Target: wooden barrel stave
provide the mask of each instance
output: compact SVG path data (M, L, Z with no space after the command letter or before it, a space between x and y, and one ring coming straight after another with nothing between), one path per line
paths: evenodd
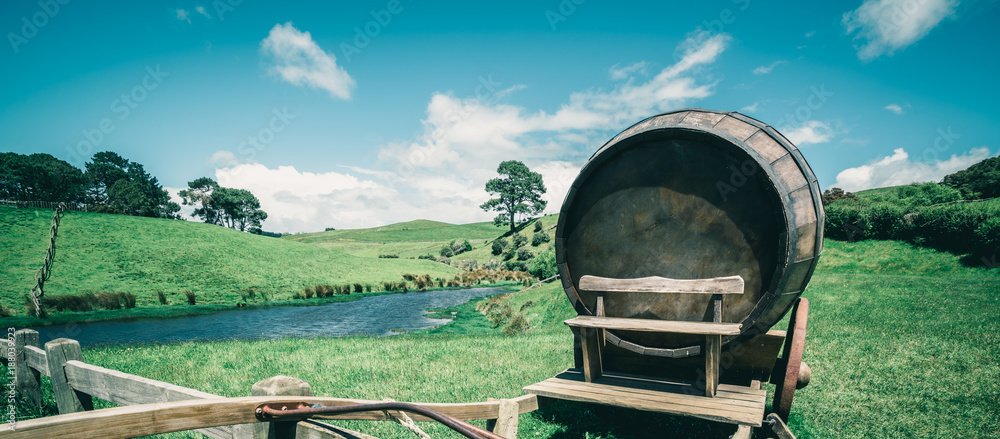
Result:
M747 280L746 296L726 303L727 321L742 321L747 334L763 332L781 318L807 283L821 249L822 215L817 182L796 148L771 128L742 114L692 109L651 117L625 130L595 153L567 194L557 227L556 257L565 292L579 314L593 314L595 294L576 290L579 277L585 274L622 278L658 275L691 278L739 274ZM678 297L665 301L660 298L632 297L643 293L621 293L625 296L605 299L608 315L686 320L700 320L708 314L704 298ZM677 337L667 340L655 333L608 333L608 342L638 354L681 358L699 353L698 339ZM750 172L733 193L745 199L732 205L725 192L714 194L703 186L725 180L741 168ZM785 225L777 229L746 218L767 215L753 204L769 204L783 207L769 219ZM676 252L677 244L692 246L691 236L701 237L699 252ZM640 245L644 239L672 243L674 251ZM709 259L718 257L727 258L723 268ZM616 223L621 231L596 230ZM675 231L660 233L653 231L658 226ZM623 246L629 248L628 258L622 259ZM597 184L612 178L619 180L608 185ZM658 262L634 264L635 260ZM637 211L637 204L649 210ZM586 254L593 263L578 255Z

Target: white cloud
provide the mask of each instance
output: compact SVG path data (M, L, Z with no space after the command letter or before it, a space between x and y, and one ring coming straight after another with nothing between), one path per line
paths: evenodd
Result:
M202 6L197 6L195 9L198 13L206 17L207 18L211 18L211 16L207 13L206 9Z
M990 151L986 146L972 149L960 155L954 153L948 160L918 161L911 160L908 153L902 148L894 149L892 156L887 156L862 166L847 169L839 173L833 186L842 188L846 191L855 191L873 188L902 185L918 182L940 181L944 176L966 168L978 162L990 157Z
M188 22L190 25L191 21L189 17L189 12L183 9L177 9L176 12L176 18L180 20Z
M238 165L239 161L235 155L235 154L227 150L217 150L210 158L206 160L206 164L226 167Z
M804 122L802 126L796 128L786 127L782 131L789 140L794 144L798 146L809 144L825 143L832 139L836 133L829 125L823 122L814 120Z
M781 60L775 61L770 64L766 66L759 66L753 70L753 74L757 75L768 74L772 72L774 68L781 64L786 63L786 61Z
M897 50L902 49L923 38L946 17L954 17L957 0L866 0L858 9L844 14L842 21L848 35L857 32L854 38L865 41L858 49L858 55L861 60L867 61L886 54L891 55Z
M335 55L323 51L312 38L310 33L299 31L289 22L283 25L279 24L274 26L267 37L260 44L260 53L270 61L269 72L294 85L305 85L327 91L334 98L349 99L356 83L343 67L337 65Z
M888 105L883 108L887 110L888 110L898 115L902 115L904 112L903 108L899 105L894 103Z
M645 74L646 61L642 61L630 65L621 67L617 64L611 67L609 71L611 79L616 81L625 79L629 77L634 73L638 72L639 73Z
M760 103L756 102L751 105L746 106L741 108L740 111L746 113L753 113L757 111L758 109L759 104Z
M411 140L393 142L380 147L373 167L347 167L343 173L308 174L289 167L269 168L259 164L241 164L217 169L216 174L223 185L248 189L260 198L263 209L269 213L263 229L278 232L321 230L325 227L367 227L421 218L457 223L491 220L496 214L478 208L488 198L484 183L495 176L499 162L514 159L523 161L530 169L541 174L547 188L548 212L557 212L580 168L596 148L629 125L656 112L678 109L713 93L714 84L703 68L713 63L728 44L729 36L698 34L683 42L680 58L648 79L623 81L610 90L590 90L573 93L553 112L535 111L502 102L502 96L525 87L519 85L509 86L489 79L480 97L461 98L449 93L433 93L427 106L422 130ZM220 154L219 161L229 158Z

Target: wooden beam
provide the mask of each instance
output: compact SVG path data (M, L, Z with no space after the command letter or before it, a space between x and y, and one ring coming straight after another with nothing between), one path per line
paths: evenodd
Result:
M36 407L42 407L40 388L40 369L30 367L27 356L29 351L26 349L29 347L37 348L39 344L39 335L37 331L26 329L15 331L14 337L15 349L14 369L15 373L15 386L22 396L32 403ZM45 370L47 376L47 364Z
M601 353L601 347L597 335L596 329L587 327L571 327L575 337L579 338L582 352L584 376L587 382L592 382L599 378L603 372Z
M731 276L706 279L673 279L656 276L630 279L619 279L585 275L579 280L579 289L583 291L630 292L669 293L705 294L744 294L744 280L739 276Z
M46 355L44 350L36 346L29 346L24 346L24 358L27 366L38 371L43 375L50 376Z
M82 361L82 353L79 343L75 340L60 338L45 343L46 356L50 378L59 413L66 414L89 410L93 410L93 405L91 395L79 390L75 390L68 380L64 368L66 361Z
M261 404L288 404L302 402L308 405L337 406L379 402L375 401L317 397L293 396L254 396L237 398L217 398L169 402L104 409L19 421L16 430L0 430L0 439L40 438L85 439L96 437L111 439L134 437L219 426L258 423L254 411ZM499 402L465 404L419 403L422 405L450 416L465 420L494 418L499 416ZM517 411L523 413L537 408L537 399L533 394L511 400L519 403ZM364 412L330 418L347 419L385 420L383 412ZM413 420L429 420L413 413Z
M719 381L719 364L721 356L721 335L706 335L705 364L706 371L705 386L705 396L710 397L715 397Z
M651 332L665 332L683 334L706 335L739 335L742 325L738 323L721 323L699 322L673 321L658 320L587 316L579 316L565 321L564 323L571 327L586 328L601 328L606 329Z

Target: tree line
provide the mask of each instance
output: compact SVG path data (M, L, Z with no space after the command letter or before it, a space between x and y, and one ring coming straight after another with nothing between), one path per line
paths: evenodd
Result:
M142 164L126 159L113 151L96 152L82 170L49 154L39 153L27 155L10 152L0 153L0 199L12 201L35 201L58 202L87 206L87 211L158 218L179 219L180 205L170 200L170 195L155 178L147 172ZM228 227L242 231L261 233L260 226L267 215L260 207L259 200L248 191L241 189L223 188L210 178L200 178L188 183L190 187L180 193L184 203L198 206L192 216L201 218L205 222Z

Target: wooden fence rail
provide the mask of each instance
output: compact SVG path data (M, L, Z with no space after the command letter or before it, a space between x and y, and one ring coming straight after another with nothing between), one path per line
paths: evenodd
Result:
M105 423L121 423L124 434L116 437L133 437L127 434L144 435L177 430L178 425L211 426L193 430L213 438L229 438L364 439L378 439L364 434L309 420L297 422L292 434L273 429L274 423L244 424L247 415L253 421L252 411L235 418L221 409L217 416L230 416L229 420L193 416L179 424L145 426L140 428L127 429L128 425L137 422L139 415L149 416L148 404L160 404L156 409L164 413L180 410L183 401L206 400L218 401L218 407L229 407L241 398L225 398L204 392L84 363L79 343L74 340L62 338L47 342L43 348L39 347L39 336L35 330L22 329L15 332L14 353L15 388L26 401L41 407L41 374L50 378L60 416L17 422L13 431L0 431L0 438L17 437L29 432L58 431L65 422L79 427L86 424L83 418L63 416L93 410L92 398L98 398L117 405L146 407L147 411L116 409L99 410L92 412ZM515 399L461 404L435 403L418 403L423 406L463 420L486 420L495 433L509 439L516 438L518 415L538 409L535 395L527 395ZM337 406L372 403L377 401L338 398L314 397L308 383L292 377L277 376L255 383L250 394L256 397L270 397L295 396L302 400L326 406ZM340 419L388 420L395 418L384 412L360 412L331 418ZM427 420L413 413L413 420ZM121 411L119 419L113 416Z

